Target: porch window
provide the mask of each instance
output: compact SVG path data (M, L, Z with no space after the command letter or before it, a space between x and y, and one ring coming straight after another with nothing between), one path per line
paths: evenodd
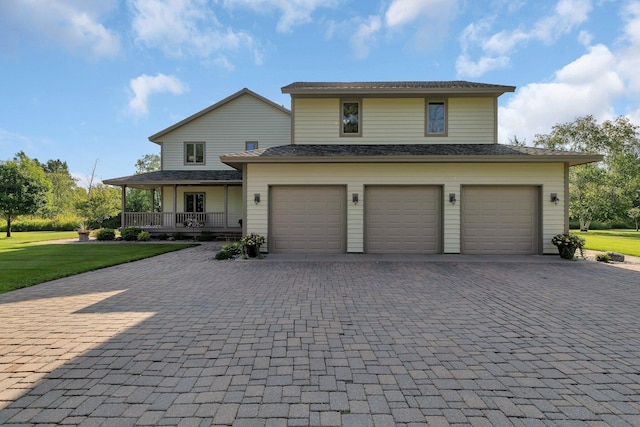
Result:
M448 129L447 128L447 103L443 100L428 100L426 103L426 136L447 136Z
M185 164L205 164L205 142L185 142L184 146L185 158Z
M185 212L194 213L200 213L205 211L204 206L205 208L205 193L185 193Z
M340 133L341 136L362 136L361 119L361 100L341 100L341 107L340 120L341 118Z

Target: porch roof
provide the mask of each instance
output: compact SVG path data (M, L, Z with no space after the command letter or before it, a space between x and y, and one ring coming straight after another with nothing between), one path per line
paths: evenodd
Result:
M225 155L220 157L221 161L239 169L243 163L324 163L365 162L369 163L402 162L425 162L525 162L568 163L574 165L601 161L603 156L596 154L497 144L334 144L303 144L299 145L286 145Z
M230 184L242 184L242 173L237 170L163 170L104 180L103 183L110 185L121 186L125 186L137 188L151 188L163 185L201 185Z

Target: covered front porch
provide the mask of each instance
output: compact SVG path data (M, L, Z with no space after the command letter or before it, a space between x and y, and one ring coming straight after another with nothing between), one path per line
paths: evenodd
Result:
M224 171L160 171L107 180L105 184L121 186L122 190L122 205L121 228L138 227L153 234L170 234L181 233L187 235L197 235L207 232L223 238L241 237L243 205L241 172L225 169ZM127 211L127 188L143 189L149 191L151 210L146 212L137 212ZM159 207L155 202L158 198L159 193Z

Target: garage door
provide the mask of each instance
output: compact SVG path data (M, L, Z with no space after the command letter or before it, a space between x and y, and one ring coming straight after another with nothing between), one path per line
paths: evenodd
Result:
M461 252L468 254L534 254L538 253L539 216L538 211L539 192L538 187L528 186L494 186L480 187L470 186L462 188L461 199L462 216L461 221Z
M365 191L365 252L370 253L440 253L442 245L441 198L441 187L433 186L366 186Z
M269 251L275 253L346 253L346 188L342 186L274 186L270 189L269 242Z

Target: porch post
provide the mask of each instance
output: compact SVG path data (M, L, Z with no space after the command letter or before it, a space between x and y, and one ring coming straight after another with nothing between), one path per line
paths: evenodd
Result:
M224 186L224 229L228 228L228 186L226 183Z
M151 201L150 207L151 205L150 212L153 213L154 213L154 208L155 192L155 188L151 188L150 195L151 198L150 203Z
M121 203L121 229L125 229L126 199L126 192L127 186L123 184L122 188Z
M174 184L173 189L173 213L174 213L173 217L174 228L176 227L177 223L177 184Z

